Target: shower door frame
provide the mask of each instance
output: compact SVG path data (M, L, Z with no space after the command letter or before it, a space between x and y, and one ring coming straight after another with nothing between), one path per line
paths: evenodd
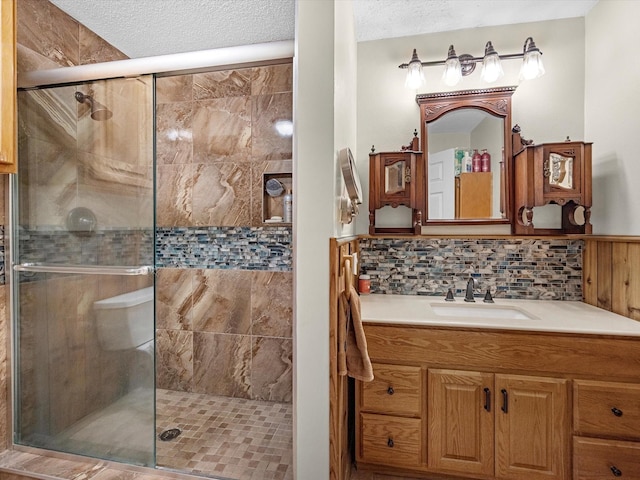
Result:
M10 339L8 362L8 388L11 400L9 403L7 425L12 426L7 431L9 445L15 449L24 449L28 451L47 452L47 456L61 456L65 458L92 458L103 461L133 466L137 465L156 468L155 415L155 354L151 358L151 417L148 441L149 449L142 448L142 452L148 452L147 460L137 461L132 457L127 459L111 453L117 444L107 445L107 450L101 451L100 448L83 452L71 447L60 447L52 444L46 445L39 445L35 442L18 438L24 434L21 425L21 408L18 403L22 397L20 384L21 380L20 350L21 334L20 290L22 285L18 282L19 272L28 272L45 275L44 279L38 279L45 282L45 291L48 291L48 282L52 280L56 283L56 274L69 275L87 275L93 279L95 275L109 275L117 278L121 276L147 276L152 275L150 282L153 288L155 284L155 227L156 223L155 200L156 183L155 168L155 75L145 74L142 82L143 86L142 90L134 88L133 93L137 91L145 94L147 98L140 108L139 111L147 110L144 114L143 126L148 134L137 144L138 152L145 155L135 155L136 161L132 163L134 170L137 165L145 166L149 169L147 178L150 194L144 196L149 200L150 207L144 207L133 215L134 224L115 226L116 230L130 231L135 236L142 234L144 240L144 231L148 232L149 238L146 242L148 246L148 255L147 259L150 265L143 265L139 263L144 260L144 256L136 255L138 265L133 266L123 265L99 265L86 264L81 257L78 264L72 264L29 262L19 263L18 256L20 252L18 245L21 234L17 233L21 222L20 213L20 181L18 175L11 175L5 203L8 207L8 230L4 235L8 239L5 257L9 261L5 267L9 282L6 292L7 298L7 315ZM79 149L74 152L72 168L75 168L76 198L70 204L74 205L82 201L79 197L80 187L84 185L84 195L90 194L96 185L85 184L81 180L80 171L82 167L80 159L81 155L98 156L105 153L98 146L98 151L94 152L88 150L81 153ZM122 77L117 77L112 79L97 79L93 81L73 82L68 84L54 85L46 85L41 88L18 89L27 91L34 90L45 90L61 88L76 88L76 93L84 86L93 89L93 85L106 88L110 81L123 82L130 81ZM66 230L59 231L55 228L56 220L53 216L54 222L50 224L54 227L52 234L59 233L68 234L72 239L76 234L82 237L87 236L81 224L77 230L73 230L69 225L69 217L67 217ZM92 135L98 135L99 142L107 142L101 147L112 155L127 152L114 150L109 145L116 144L104 138L105 130L98 129L97 131L90 128ZM155 294L152 303L152 314L151 323L153 347L151 351L155 351ZM108 219L104 226L107 228L93 230L94 224L89 231L90 234L100 233L106 236L112 231ZM120 197L120 193L117 189L122 187L131 189L126 183L126 178L122 181L115 181L105 180L111 185L116 185L116 196ZM62 431L72 427L86 418L102 409L98 408L83 415L79 419L64 427ZM74 141L78 146L80 141L78 135L80 131L78 127L80 119L78 108L78 116L74 117L75 129ZM42 414L45 418L45 425L54 423L55 415L46 412ZM37 180L36 172L32 172L34 181L29 183L34 191L41 187ZM104 253L99 253L99 243L93 246L96 263ZM46 427L42 438L56 439L58 434L46 433ZM35 221L28 219L27 223L33 222L36 226L36 232L42 220L38 217ZM112 127L110 138L115 132L123 130L122 125ZM115 85L117 95L121 95L123 86ZM108 199L97 199L98 203L109 205ZM136 288L135 284L143 282L130 282L126 288ZM83 440L70 440L71 443L84 443ZM135 133L130 133L124 126L125 135L135 135ZM38 210L39 200L35 200L35 211ZM36 386L42 380L34 376ZM139 368L139 364L131 363L132 368ZM107 214L118 210L107 209ZM51 220L45 213L43 217L47 220ZM73 258L74 252L66 252ZM97 120L92 115L90 122ZM46 391L50 390L51 386L43 388ZM45 405L49 408L52 404L47 402ZM91 368L87 362L84 368ZM60 143L61 149L67 147ZM119 381L128 381L119 377ZM116 396L116 401L123 397ZM85 249L81 243L83 254ZM137 163L141 158L142 164ZM122 390L126 393L131 393L126 390ZM103 188L98 184L98 189ZM54 378L54 384L58 382ZM140 198L138 193L135 197ZM119 220L115 219L116 225ZM85 382L84 387L89 385ZM136 192L140 191L138 186ZM50 273L54 277L49 277ZM81 252L80 257L84 256ZM111 216L107 215L107 219Z
M115 61L29 72L19 72L17 88L36 88L127 77L148 74L152 74L154 78L182 73L193 73L243 67L261 66L289 61L294 58L294 41L289 40L256 44L142 58ZM80 455L18 444L14 442L15 430L16 366L15 324L13 320L16 312L14 289L16 275L13 269L13 236L5 233L5 259L11 259L10 265L5 264L5 270L10 288L6 288L7 322L8 326L7 379L7 387L10 394L7 410L7 434L9 447L16 450L71 460L86 458ZM11 205L8 209L8 232L14 232L15 212L8 199L15 197L15 176L12 176L9 187L5 193L5 205ZM155 196L156 188L156 175L153 174L153 190ZM154 139L153 145L154 165L156 143ZM127 466L137 470L141 467L127 464ZM154 231L156 213L154 208ZM100 460L107 463L122 463ZM155 136L155 114L153 120ZM150 470L157 471L154 465ZM155 96L155 85L153 91Z

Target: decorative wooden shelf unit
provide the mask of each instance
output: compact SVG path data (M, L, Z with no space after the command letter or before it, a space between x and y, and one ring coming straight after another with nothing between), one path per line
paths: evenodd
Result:
M369 234L387 233L410 234L420 234L421 230L423 217L425 172L422 152L409 150L402 151L370 153L369 216ZM411 225L404 227L377 227L375 216L377 210L385 206L396 207L403 205L412 209L412 216Z
M590 211L592 200L591 143L566 141L536 145L524 145L522 149L514 155L515 215L513 230L515 234L592 234L592 227L590 223ZM544 229L534 227L533 208L546 205L551 203L560 205L562 209L562 219L561 228Z

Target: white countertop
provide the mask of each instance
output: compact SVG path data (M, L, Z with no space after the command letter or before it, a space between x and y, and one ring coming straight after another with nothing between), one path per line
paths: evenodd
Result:
M461 298L456 298L454 302L445 302L443 297L428 296L370 294L360 296L362 319L364 323L379 323L446 327L477 328L549 332L627 336L640 336L640 322L581 302L569 301L495 299L495 304L484 304L481 298L476 298L476 303L467 303ZM523 318L497 318L500 316L517 316Z

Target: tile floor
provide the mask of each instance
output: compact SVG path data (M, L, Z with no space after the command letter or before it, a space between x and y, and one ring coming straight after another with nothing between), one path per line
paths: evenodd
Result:
M292 404L278 403L156 389L156 427L158 436L165 429L178 428L183 432L176 438L169 441L156 441L158 467L217 478L227 478L237 480L293 480L292 437Z

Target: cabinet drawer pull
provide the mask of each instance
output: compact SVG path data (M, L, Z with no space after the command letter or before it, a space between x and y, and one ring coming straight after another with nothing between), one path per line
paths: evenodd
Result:
M393 395L395 392L392 386L389 386L387 390L388 395Z
M503 398L503 404L501 408L501 409L504 413L508 413L508 393L506 389L502 389L501 391Z
M388 442L387 443L388 447L393 448L394 446L394 442L392 438L388 438Z
M617 477L621 477L622 476L622 472L615 466L611 466L610 469L613 475L613 476Z
M484 409L488 412L490 412L491 408L491 392L489 388L485 386L484 390L485 398Z
M619 409L615 407L613 407L612 409L611 407L611 412L617 417L621 417L623 414L623 412Z

